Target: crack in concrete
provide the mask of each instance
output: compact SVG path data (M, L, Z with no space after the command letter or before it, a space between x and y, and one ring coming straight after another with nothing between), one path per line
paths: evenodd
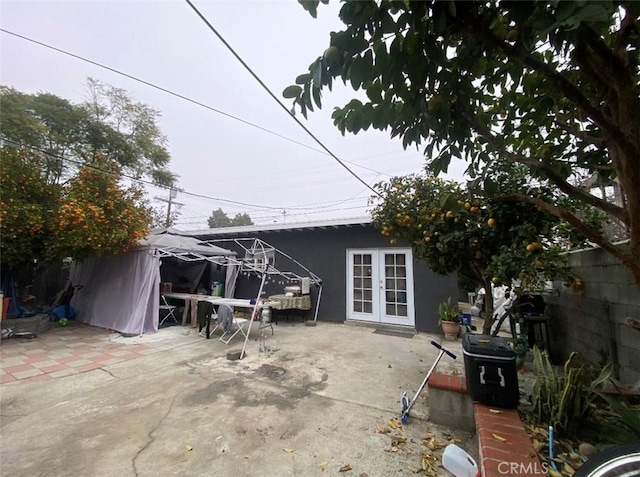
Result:
M169 416L178 397L176 394L173 398L166 413L161 418L158 422L148 433L149 440L136 454L132 460L132 464L134 475L138 477L139 475L136 465L136 460L155 440L153 434L161 425L164 420Z
M117 380L121 380L121 378L120 378L115 375L110 371L104 368L99 368L103 371L110 375L115 379Z

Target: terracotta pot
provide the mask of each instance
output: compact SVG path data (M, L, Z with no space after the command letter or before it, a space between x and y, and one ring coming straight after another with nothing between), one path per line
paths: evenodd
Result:
M456 322L442 321L441 324L442 329L445 335L445 339L450 340L456 340L458 335L460 331L460 324Z

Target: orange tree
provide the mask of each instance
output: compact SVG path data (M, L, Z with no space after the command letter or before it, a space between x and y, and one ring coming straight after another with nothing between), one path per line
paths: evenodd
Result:
M40 264L55 263L67 257L80 260L93 256L116 254L134 246L149 232L150 212L144 200L142 191L135 187L125 188L119 184L120 170L118 166L104 159L96 158L92 164L82 166L74 176L63 185L51 184L46 181L43 166L47 163L38 155L5 147L0 150L2 161L0 197L0 233L2 237L0 247L2 263L13 268L36 262Z
M371 127L390 131L391 136L401 139L405 147L424 144L425 165L434 173L446 171L452 157L467 161L470 177L490 177L485 170L497 159L526 167L531 177L556 191L550 197L532 196L515 189L503 197L543 208L617 258L630 272L640 287L640 95L640 53L638 32L640 28L640 1L511 1L363 0L343 2L339 15L345 26L331 33L328 48L283 93L303 115L321 105L321 95L339 79L362 93L331 114L340 132L356 134ZM620 227L628 244L617 244L620 239L593 228L564 203L575 200L603 213ZM314 17L321 0L299 0Z
M393 244L399 237L410 241L417 258L425 261L434 272L442 274L456 272L491 291L491 286L516 283L523 289L533 289L549 278L568 274L568 269L561 253L568 244L577 245L582 239L577 235L558 236L564 230L558 227L560 220L542 208L522 202L498 200L479 196L455 183L432 176L393 177L390 181L377 184L376 188L380 194L372 210L373 222ZM490 332L493 303L492 293L486 293L486 317L482 332ZM516 171L503 171L503 176L510 176L514 186L518 183ZM543 195L549 191L525 185L533 195ZM503 187L509 186L509 177L501 177Z
M61 187L47 182L43 172L46 162L39 156L9 148L1 148L0 153L2 165L0 172L0 259L3 264L14 266L29 264L44 256L49 235L58 205Z
M145 204L142 190L134 186L125 188L119 185L120 167L114 163L100 158L94 164L81 167L77 174L63 188L61 202L49 238L48 260L56 260L69 256L79 261L93 256L112 255L125 251L135 246L148 233L151 220L150 210Z

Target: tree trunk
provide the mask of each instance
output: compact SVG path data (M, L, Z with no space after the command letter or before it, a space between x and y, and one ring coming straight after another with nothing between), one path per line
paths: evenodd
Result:
M490 335L491 333L491 328L493 319L494 303L492 284L491 280L487 278L483 278L483 284L485 291L485 298L484 303L485 313L483 325L483 334Z

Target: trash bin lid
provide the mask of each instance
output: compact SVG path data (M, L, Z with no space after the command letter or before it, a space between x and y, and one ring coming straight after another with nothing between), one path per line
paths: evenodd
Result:
M463 354L470 356L504 358L512 359L515 357L515 353L504 338L488 335L467 333L463 337Z

